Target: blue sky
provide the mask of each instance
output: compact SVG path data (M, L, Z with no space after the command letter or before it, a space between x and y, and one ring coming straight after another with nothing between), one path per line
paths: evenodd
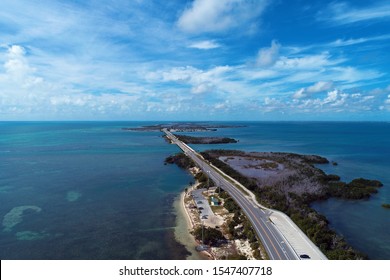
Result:
M172 0L168 1L124 0L1 0L0 8L0 120L371 120L390 121L390 1L242 0Z

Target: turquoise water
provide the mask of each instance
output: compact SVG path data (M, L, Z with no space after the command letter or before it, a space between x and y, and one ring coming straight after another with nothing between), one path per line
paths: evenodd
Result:
M163 165L165 157L178 151L177 147L166 143L159 132L138 132L122 131L121 127L140 126L148 123L119 122L51 123L0 123L0 218L2 222L0 233L0 259L184 259L188 253L174 238L175 215L172 204L174 199L191 179L190 175L173 165ZM321 155L338 162L338 166L327 165L321 166L326 172L340 175L344 181L361 176L381 180L385 185L378 193L368 200L358 201L330 200L312 205L319 211L327 216L332 226L354 246L375 259L390 259L390 211L381 207L381 203L390 203L390 150L389 145L390 123L363 123L259 122L255 123L240 123L246 127L221 129L217 132L198 132L191 135L222 135L238 139L240 143L223 145L193 145L198 151L212 148L235 149L250 151L279 151Z
M177 243L174 238L175 215L172 204L177 195L191 179L190 175L173 165L163 165L165 157L178 151L177 147L167 144L161 137L161 133L130 132L121 130L122 127L134 125L127 123L0 123L0 215L3 222L0 232L0 259L183 259L188 253L183 246ZM4 217L13 209L22 206L33 206L41 208L40 212L30 209Z

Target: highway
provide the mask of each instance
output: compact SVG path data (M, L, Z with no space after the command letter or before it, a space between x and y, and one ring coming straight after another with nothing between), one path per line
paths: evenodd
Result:
M181 150L196 163L209 178L213 180L217 186L219 186L229 193L229 195L233 198L243 211L248 218L266 250L271 260L281 260L300 259L297 253L292 248L284 237L269 219L269 217L272 212L268 209L262 209L253 202L251 198L247 196L232 183L228 180L214 167L204 160L202 156L195 151L191 147L180 141L169 131L167 129L163 129L163 131L172 142L180 147Z

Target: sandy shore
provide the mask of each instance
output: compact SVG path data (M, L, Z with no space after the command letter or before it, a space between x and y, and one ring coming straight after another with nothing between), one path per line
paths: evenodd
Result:
M176 213L176 220L175 235L176 239L179 243L183 244L190 253L190 255L186 258L189 260L202 260L209 259L205 255L200 253L194 248L198 245L193 235L190 234L190 232L193 228L193 225L185 206L184 200L185 196L185 192L183 191L178 198L174 201L174 206Z

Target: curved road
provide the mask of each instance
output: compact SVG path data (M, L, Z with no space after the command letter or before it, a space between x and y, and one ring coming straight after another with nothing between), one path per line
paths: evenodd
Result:
M188 157L190 157L215 183L229 193L230 196L234 199L244 212L252 224L253 227L265 248L270 258L270 259L279 260L300 259L299 257L291 247L276 227L272 223L269 218L270 213L269 210L263 210L256 205L230 182L226 179L213 167L208 164L199 154L186 144L180 141L170 132L166 129L162 130L172 142L180 147Z

